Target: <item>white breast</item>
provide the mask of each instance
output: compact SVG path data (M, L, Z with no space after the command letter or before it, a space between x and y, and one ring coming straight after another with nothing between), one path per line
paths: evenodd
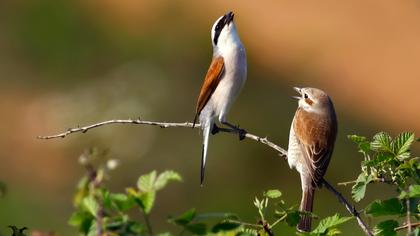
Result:
M294 168L299 172L301 173L302 169L302 164L301 162L303 157L302 156L302 151L298 140L295 134L293 126L294 126L294 122L293 120L291 127L289 136L288 155L288 161L290 168Z

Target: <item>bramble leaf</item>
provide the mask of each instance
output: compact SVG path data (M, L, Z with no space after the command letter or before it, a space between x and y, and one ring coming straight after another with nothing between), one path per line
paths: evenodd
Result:
M155 190L159 190L165 187L169 181L182 181L182 179L180 175L174 171L172 171L168 170L170 171L165 171L160 174L159 175L157 178L155 183L154 184L154 188Z
M403 132L396 137L392 143L393 150L397 155L398 156L402 155L408 151L411 145L414 141L414 133L407 132Z
M378 225L375 226L373 231L375 236L396 236L397 234L395 230L394 229L399 226L398 222L394 220L388 220L380 222Z
M156 171L153 171L149 173L141 176L140 176L137 183L137 186L141 191L146 192L154 190L154 185L156 178Z
M353 185L352 190L352 196L355 201L358 202L362 199L364 198L366 190L367 185L369 184L372 179L370 175L367 176L365 173L361 173L357 179L355 185Z
M376 217L378 216L389 215L397 215L404 214L405 210L403 205L399 199L395 198L392 198L384 201L378 200L376 200L369 204L366 209L366 214Z
M377 151L381 151L392 152L391 142L392 142L390 135L384 132L380 132L373 137L373 141L371 142L371 146L372 150Z
M325 218L319 222L318 226L310 233L313 234L325 234L329 232L327 231L337 232L336 229L337 226L346 222L352 219L352 217L340 217L340 215L339 214L335 214L335 215Z

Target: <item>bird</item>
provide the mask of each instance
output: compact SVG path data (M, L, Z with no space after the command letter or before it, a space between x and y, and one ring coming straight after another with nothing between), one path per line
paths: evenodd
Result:
M302 197L299 210L302 212L311 213L313 209L313 205L315 189L322 186L323 177L327 170L332 155L337 134L337 119L333 103L329 96L322 90L315 88L303 88L293 87L301 96L294 96L298 101L298 107L295 113L290 129L288 149L288 163L290 168L294 168L300 173L302 192ZM299 222L297 226L297 230L303 232L307 232L311 231L311 223L312 219L310 214L302 214Z
M211 35L213 50L213 55L211 63L206 75L198 97L193 125L193 129L199 120L203 135L203 139L201 157L201 174L200 183L203 187L204 176L209 139L210 134L218 133L219 129L215 123L217 120L222 124L238 132L241 141L244 137L245 130L241 129L237 126L232 124L227 121L227 115L234 101L237 97L244 86L247 76L247 61L245 49L239 37L234 21L234 13L230 11L216 20L211 29Z

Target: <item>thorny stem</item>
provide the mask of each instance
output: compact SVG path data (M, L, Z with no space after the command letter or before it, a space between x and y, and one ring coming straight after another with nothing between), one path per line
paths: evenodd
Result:
M64 138L69 135L73 133L86 133L88 130L102 126L113 124L125 124L144 125L148 125L157 126L163 128L176 127L193 128L199 128L201 125L196 125L193 127L193 123L189 122L180 123L168 122L164 122L146 121L139 119L126 119L124 120L121 119L117 120L110 120L89 125L83 127L71 128L64 132L58 134L46 136L38 136L37 139L45 139ZM370 230L365 223L361 218L359 213L337 190L324 179L323 180L324 184L329 191L331 192L344 204L347 211L357 219L359 225L366 235L370 236L374 234ZM281 147L270 141L269 141L267 137L262 138L262 137L249 133L245 131L245 138L253 140L263 144L277 151L280 156L284 157L285 160L287 160L287 151ZM243 133L240 133L238 129L231 129L223 128L218 131L223 132L230 133L239 135L243 135Z

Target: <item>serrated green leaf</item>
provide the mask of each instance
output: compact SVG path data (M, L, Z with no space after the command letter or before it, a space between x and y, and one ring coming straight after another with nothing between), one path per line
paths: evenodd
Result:
M375 226L373 231L375 236L396 236L397 234L395 230L394 229L399 226L398 222L394 220L388 220L380 222L378 225Z
M408 151L411 145L414 141L414 133L407 132L403 132L396 137L392 143L393 151L399 156Z
M366 214L376 217L378 216L389 215L397 215L404 214L405 210L404 211L404 206L399 199L395 198L392 198L384 201L378 200L376 200L369 204L366 209Z
M92 216L96 216L99 207L97 202L95 198L92 196L86 196L82 201L82 205Z
M140 176L137 182L137 186L140 191L146 192L150 191L154 191L154 185L156 178L156 171L153 171L145 175Z
M266 191L263 195L266 197L273 199L281 197L282 195L281 191L280 191L276 189L274 189Z
M195 235L202 235L206 234L207 230L207 228L205 224L203 223L196 223L194 224L189 224L185 226L185 229Z
M335 214L335 215L325 218L319 222L318 226L310 233L317 234L326 234L330 229L334 229L339 225L344 223L352 219L352 217L342 217L338 214Z
M354 186L353 184L352 191L352 196L355 201L358 202L362 199L364 198L366 190L367 185L369 184L372 179L370 175L369 176L365 175L367 174L361 173L358 177Z
M193 208L183 213L179 216L175 218L170 219L170 222L172 222L178 225L180 225L184 226L188 224L195 218L196 214L196 209Z
M159 175L154 184L154 186L155 190L159 190L165 187L169 181L182 181L182 177L177 173L173 171L164 171L163 173L159 174Z
M373 137L373 141L371 142L371 146L372 150L377 151L383 151L392 152L391 142L392 142L390 135L384 132L380 132Z
M149 191L147 192L139 193L134 199L135 201L140 207L144 212L145 214L149 214L154 204L155 200L155 192L153 191Z
M217 233L227 231L231 231L237 229L240 225L240 224L228 222L221 222L212 227L212 230L210 230L214 233Z

